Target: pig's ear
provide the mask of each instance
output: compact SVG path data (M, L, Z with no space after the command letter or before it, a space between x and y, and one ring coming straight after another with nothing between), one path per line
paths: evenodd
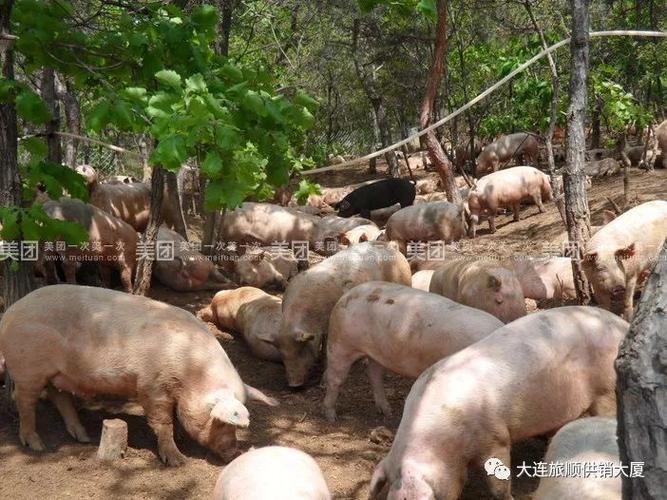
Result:
M315 337L313 333L312 332L298 331L297 331L295 335L295 340L298 342L307 342L313 340Z
M623 259L627 259L635 256L635 244L633 241L633 243L626 247L618 250L614 253L617 258Z
M243 428L248 427L249 423L249 413L247 409L243 404L230 394L227 394L216 402L211 411L211 418L220 422Z
M184 266L183 259L179 256L174 256L173 260L178 264L178 267L177 272L181 270Z
M499 291L501 287L501 282L494 276L489 276L488 284L489 288L490 288L496 291Z
M603 213L603 225L605 225L612 221L612 220L616 219L617 215L612 211L608 210L604 210Z

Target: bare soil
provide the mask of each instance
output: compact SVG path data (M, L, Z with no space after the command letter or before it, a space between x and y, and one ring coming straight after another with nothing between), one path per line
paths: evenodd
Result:
M18 500L40 498L155 499L210 498L216 478L224 464L216 457L189 439L181 429L177 430L177 444L190 459L184 467L174 469L163 466L156 457L156 441L143 416L123 415L129 426L129 448L125 458L111 464L101 464L95 459L96 445L76 444L67 434L59 415L48 402L41 402L38 411L38 429L50 451L38 454L28 451L19 444L17 433L17 420L7 410L5 400L0 400L0 499ZM251 427L240 433L241 447L245 449L275 444L297 447L312 455L319 464L335 497L341 499L359 499L367 497L369 481L375 465L388 452L390 441L371 442L376 427L385 426L393 433L399 424L402 406L412 381L391 375L386 378L388 394L395 416L386 422L375 410L368 381L361 364L354 369L345 385L338 404L339 421L332 426L321 415L322 390L315 375L307 389L295 392L287 389L281 366L252 358L241 341L226 335L221 341L244 381L279 399L282 406L274 408L253 404L251 408ZM485 224L478 239L462 241L458 248L464 253L493 256L542 253L544 241L550 241L565 229L552 203L544 214L538 214L536 207L525 207L520 223L512 223L509 216L498 217L496 234L490 235ZM631 180L632 204L658 198L667 199L667 172L659 170L649 174L633 170ZM602 210L611 208L607 196L621 204L623 192L622 176L595 179L589 194L594 225L600 223ZM150 292L153 297L194 312L206 304L214 293L178 293L157 286ZM512 460L514 465L541 460L547 442L534 439L514 446ZM317 178L324 185L335 186L363 181L369 178L362 168L356 167ZM82 420L94 442L99 442L102 419L112 415L103 410L81 409ZM490 498L482 475L474 470L469 478L463 498L469 500ZM514 480L514 496L518 499L530 499L538 481L524 477ZM429 176L421 170L415 173L419 177Z

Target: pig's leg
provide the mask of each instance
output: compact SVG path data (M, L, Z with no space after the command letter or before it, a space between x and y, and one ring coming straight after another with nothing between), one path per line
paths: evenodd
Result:
M384 368L372 359L368 358L368 363L367 370L373 392L375 403L378 408L383 414L385 417L390 418L392 414L390 405L387 399L383 383Z
M327 368L324 375L326 387L326 394L323 403L325 416L331 422L336 421L336 415L335 406L341 387L345 380L353 363L360 356L347 352L333 349L328 352L327 359Z
M44 265L46 283L49 285L56 284L59 282L56 271L55 262L46 261Z
M541 193L537 192L532 197L533 200L535 205L537 205L539 212L542 213L544 212L544 206L542 200Z
M607 417L616 415L616 400L614 387L610 389L607 393L597 397L586 413L591 416L603 416Z
M495 233L496 232L495 217L495 212L494 212L488 216L489 226L490 231L491 233Z
M173 433L173 420L174 404L172 400L165 395L158 395L146 393L140 395L140 401L145 413L149 425L156 435L158 443L158 453L161 460L169 466L179 466L185 464L186 458L178 449L175 443Z
M520 221L520 202L518 202L512 205L513 217L513 221L516 222Z
M491 492L492 498L496 500L512 500L513 498L511 494L511 475L505 479L501 479L495 475L497 474L487 475L487 483ZM511 464L509 438L508 439L508 444L504 445L499 443L491 449L488 455L484 460L487 458L494 457L500 459L504 467L508 468L511 472ZM504 477L498 472L499 477Z
M105 288L111 288L111 268L105 265L100 265L99 268L100 279Z
M123 286L128 293L132 293L133 289L132 280L132 272L130 267L126 265L126 266L122 267L120 271L120 279Z
M15 394L20 423L19 436L21 443L26 446L35 451L45 451L45 446L36 431L36 405L41 392L41 387L37 388L33 385L28 385L16 383Z
M74 261L65 260L63 263L63 270L65 275L66 283L71 284L76 284L76 262Z
M469 236L474 239L476 236L476 227L479 222L479 216L477 215L471 215L470 217Z
M86 443L91 442L85 429L79 420L78 415L74 406L73 398L71 394L67 392L62 392L49 385L47 388L47 394L49 399L56 407L64 420L68 433L75 439L80 442Z

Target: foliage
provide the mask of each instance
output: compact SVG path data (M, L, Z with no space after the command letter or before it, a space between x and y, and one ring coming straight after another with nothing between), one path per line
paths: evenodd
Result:
M70 83L85 108L85 132L113 141L118 135L150 138L155 146L150 162L175 171L186 160L195 159L210 184L206 199L208 207L234 206L250 195L260 199L304 169L325 164L330 154L365 153L377 146L371 108L350 58L352 23L359 19L363 63L372 69L387 108L394 137L404 136L417 124L424 83L429 66L436 9L436 0L342 0L306 3L299 0L236 0L233 18L228 59L213 50L219 30L219 12L201 0L132 2L99 0L15 0L11 32L16 35L17 82L0 80L0 100L16 102L22 135L38 134L51 115L38 96L38 71L49 66ZM462 105L541 49L541 42L520 2L448 0L448 66L437 103L439 117ZM598 101L603 102L603 122L612 133L631 124L643 126L648 118L664 112L667 95L667 54L661 41L614 38L591 42L591 115ZM548 63L543 59L500 90L443 128L442 135L452 147L467 138L471 128L484 139L520 129L543 133L547 126L552 89ZM54 198L65 192L84 198L81 181L45 161L45 143L38 137L21 142L22 173L27 196L40 184ZM665 9L653 2L591 2L592 29L635 28L663 30L667 27ZM537 0L531 6L549 44L568 36L569 2ZM564 51L554 54L561 81L558 123L563 125L567 94L568 54ZM300 194L317 191L311 184L301 184Z
M23 188L22 199L28 202L32 201L38 189L43 190L53 199L59 199L66 191L81 199L87 199L88 195L84 180L79 174L65 167L53 163L47 160L48 149L44 141L37 137L30 137L20 142L21 150L29 158L27 162L21 165ZM37 240L52 237L57 235L70 243L77 243L86 237L86 233L79 224L49 219L39 203L31 207L0 207L0 238L7 241L18 240L22 237L27 240ZM40 97L25 83L1 78L0 83L0 102L14 103L18 118L33 126L42 125L51 120L52 115Z
M200 5L187 13L173 5L151 2L135 7L101 1L87 3L58 1L16 0L13 12L12 31L19 36L15 49L27 79L45 67L50 67L74 83L79 93L86 97L86 127L93 134L106 134L111 130L133 134L147 134L157 144L150 158L151 163L175 171L189 158L200 159L202 172L209 180L206 201L207 208L234 207L249 196L269 197L273 186L285 184L291 175L310 164L298 150L303 144L304 133L313 123L317 102L301 91L292 92L291 97L276 92L272 73L262 64L239 64L218 55L213 50L219 20L217 10L211 5ZM38 185L56 199L66 192L73 196L86 199L82 178L65 167L47 162L45 143L34 138L23 141L22 148L31 159L21 166L25 194L29 200ZM26 130L51 120L51 114L36 92L25 82L1 80L0 100L14 103ZM32 226L43 226L45 222L36 209L25 210L16 208L3 212L4 237L14 233L14 218L28 234ZM94 13L85 25L81 21L85 13Z

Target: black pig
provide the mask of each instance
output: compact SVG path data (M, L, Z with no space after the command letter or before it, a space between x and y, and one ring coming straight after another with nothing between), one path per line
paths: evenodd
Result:
M370 218L370 211L391 206L399 202L402 208L412 205L416 195L416 191L414 183L406 179L397 179L393 178L378 181L358 188L349 194L333 207L338 210L338 215L342 217L350 217L357 214L365 218Z

